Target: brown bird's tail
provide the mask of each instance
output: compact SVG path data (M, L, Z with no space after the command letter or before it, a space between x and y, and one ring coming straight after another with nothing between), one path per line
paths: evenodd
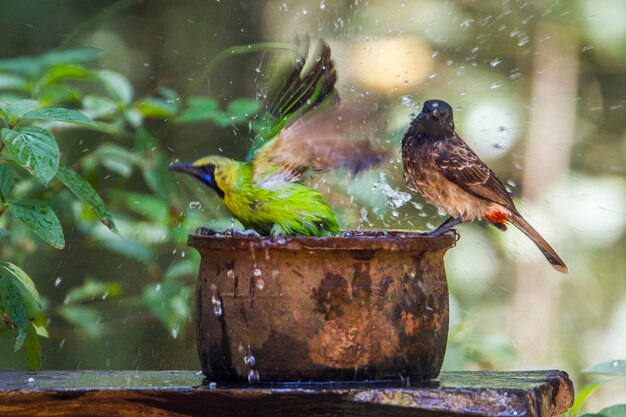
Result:
M510 222L523 232L526 236L532 240L553 267L556 270L563 273L568 273L568 268L556 252L545 240L526 220L516 213L512 213L510 217Z

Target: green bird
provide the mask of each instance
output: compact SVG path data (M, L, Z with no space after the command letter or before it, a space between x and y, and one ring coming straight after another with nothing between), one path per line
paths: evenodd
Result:
M222 156L207 156L190 163L171 164L170 169L191 175L215 191L229 212L247 229L251 229L262 235L282 235L321 236L338 234L340 230L335 214L320 193L302 183L310 174L344 167L356 174L382 161L387 153L374 149L369 140L349 140L346 136L352 117L338 110L338 94L334 88L337 77L329 46L322 40L314 59L308 60L302 54L286 69L284 81L270 91L260 122L261 128L245 161L238 161Z

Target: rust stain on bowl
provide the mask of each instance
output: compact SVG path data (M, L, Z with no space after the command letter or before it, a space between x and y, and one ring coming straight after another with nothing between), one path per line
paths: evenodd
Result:
M297 237L189 236L189 244L199 250L202 258L196 292L196 325L198 349L204 374L213 380L288 381L337 381L407 377L419 380L437 378L444 357L448 327L448 292L443 261L444 254L456 242L456 234L451 232L439 237L429 237L410 232L349 231L338 237Z

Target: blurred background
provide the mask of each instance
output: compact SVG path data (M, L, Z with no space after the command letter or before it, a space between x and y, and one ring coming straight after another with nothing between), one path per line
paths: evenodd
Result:
M276 60L295 57L285 46L303 32L330 43L339 75L338 89L345 104L355 103L367 110L367 133L395 155L381 167L357 178L330 172L312 182L329 199L345 229L385 228L431 230L447 218L405 187L398 145L408 124L427 98L441 98L454 107L457 130L508 186L521 212L554 246L569 266L569 276L557 274L528 239L512 228L505 234L481 222L459 226L461 240L446 256L452 307L451 332L444 370L561 368L568 371L579 387L592 378L579 372L596 363L626 358L626 9L623 0L494 1L149 1L3 1L0 88L2 98L28 97L85 111L102 125L100 129L55 129L64 162L80 171L97 189L113 213L122 237L112 234L65 191L41 190L63 222L67 245L62 252L41 244L35 236L18 230L2 242L2 259L19 259L44 298L44 314L50 338L42 340L43 369L199 369L191 320L197 253L185 246L186 234L199 225L230 227L232 220L212 193L199 192L196 183L166 173L167 163L214 154L244 159L253 137L249 123ZM104 88L74 68L49 68L46 73L25 75L7 64L22 56L37 56L55 50L85 46L101 49L97 57L82 62L62 64L97 72L108 80ZM590 410L626 399L624 378L606 382L589 400ZM13 332L0 331L0 369L25 369L24 351L13 352Z

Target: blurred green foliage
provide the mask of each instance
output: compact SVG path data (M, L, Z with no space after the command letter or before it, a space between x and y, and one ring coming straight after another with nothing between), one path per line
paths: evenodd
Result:
M28 254L37 251L40 241L25 236L20 227L28 229L54 248L64 249L65 241L61 224L52 208L65 205L56 198L64 193L59 184L50 184L55 193L48 192L47 184L55 177L83 203L69 206L82 233L109 250L142 262L149 268L158 268L158 253L163 246L185 247L187 232L200 222L188 209L167 170L169 163L156 138L143 124L148 119L170 119L177 124L209 121L222 127L245 123L259 110L258 101L244 98L233 100L223 110L216 99L209 97L190 97L182 107L179 95L170 88L160 87L155 96L135 98L133 87L126 77L113 71L94 68L99 52L91 47L42 53L42 55L0 60L0 118L6 127L2 129L2 162L0 172L1 213L8 212L18 223L4 220L4 234L18 237L4 240L4 245L28 244ZM8 328L17 330L15 349L25 346L31 368L40 368L38 334L45 335L45 314L58 315L92 339L98 339L102 334L101 318L93 300L118 299L124 295L120 282L87 279L82 286L70 289L62 304L41 312L40 297L31 278L16 265L2 261L0 309ZM190 317L190 288L184 280L197 274L198 257L191 255L187 258L173 263L163 272L161 282L146 287L135 303L153 313L175 337ZM81 174L68 166L60 165L61 155L53 131L61 138L67 123L78 125L103 133L107 137L94 151L81 155L74 164ZM94 182L100 168L129 179L137 169L142 174L148 193L126 191L123 187L106 189L119 224L119 230L104 203L87 178ZM13 197L13 187L20 189L19 200ZM106 233L100 225L105 226L115 233ZM80 111L56 106L79 107ZM25 175L22 168L39 182Z
M585 417L616 417L626 415L626 404L619 404L610 406L603 409L597 413L589 413L581 414L580 411L590 395L602 385L610 380L606 378L594 380L585 385L577 392L573 406L564 415L564 417L574 417L578 416ZM603 375L611 377L626 377L626 365L625 361L617 360L596 364L581 371L582 373L592 375Z

